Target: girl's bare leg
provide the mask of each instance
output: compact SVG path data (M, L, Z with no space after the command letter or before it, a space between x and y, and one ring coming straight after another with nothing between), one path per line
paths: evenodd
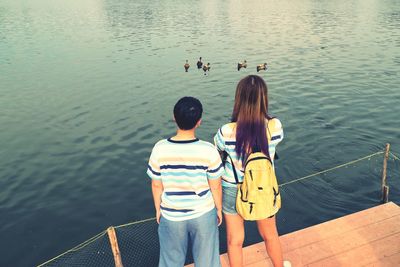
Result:
M267 252L274 266L275 267L283 267L283 259L281 246L276 226L276 220L274 215L274 217L261 220L257 221L258 230L260 234L264 241Z
M244 240L244 222L243 218L239 215L232 215L224 214L227 230L228 256L230 264L230 267L243 267L243 252L242 248Z

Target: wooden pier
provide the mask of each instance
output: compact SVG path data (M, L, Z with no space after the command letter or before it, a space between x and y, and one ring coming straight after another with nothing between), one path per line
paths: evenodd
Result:
M285 260L291 261L293 267L306 266L314 267L319 266L329 267L330 266L367 266L371 267L386 266L400 266L400 207L391 202L329 221L291 233L284 235L280 237ZM272 266L267 254L263 243L258 243L244 248L244 267L251 267ZM228 255L224 253L221 257L221 262L223 267L229 267Z

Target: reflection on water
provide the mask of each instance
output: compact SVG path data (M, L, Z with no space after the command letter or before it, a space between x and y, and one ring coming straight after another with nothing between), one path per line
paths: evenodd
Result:
M75 1L47 0L17 1L7 0L0 3L0 178L0 230L2 238L0 249L8 252L0 260L0 266L29 266L43 261L112 225L153 216L149 179L145 175L146 162L152 146L157 140L173 134L172 105L183 95L198 96L204 104L205 112L199 136L209 141L218 127L229 120L236 82L243 76L256 73L255 66L268 61L269 71L260 74L268 81L272 112L283 121L287 139L278 147L282 159L277 164L278 176L285 181L377 151L387 142L391 142L393 151L400 151L398 120L400 98L399 83L400 5L399 1L317 1L313 0L291 1L157 1L99 0ZM377 204L376 191L380 169L377 160L362 168L348 168L333 181L327 178L285 189L286 198L279 222L281 234ZM206 77L194 67L199 55L213 66ZM237 62L247 58L248 68L237 72ZM191 64L190 72L184 73L183 64L187 58ZM395 189L390 195L398 203L400 196ZM364 180L351 180L346 177L359 177Z

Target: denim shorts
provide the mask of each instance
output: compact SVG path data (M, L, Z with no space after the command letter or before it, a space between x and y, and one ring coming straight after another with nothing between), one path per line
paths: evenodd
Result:
M236 198L238 190L236 186L234 187L222 187L223 195L223 197L222 210L224 214L232 215L236 215L238 214L236 210Z

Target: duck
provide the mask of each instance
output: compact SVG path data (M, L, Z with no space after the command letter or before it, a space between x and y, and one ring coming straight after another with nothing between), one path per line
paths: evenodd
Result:
M204 72L204 75L206 75L206 72L210 70L210 63L206 63L208 64L204 64L202 68Z
M184 63L185 72L188 72L188 70L190 66L188 62L188 61L187 59L185 65Z
M243 62L239 62L237 68L239 72L241 68L247 68L247 62L245 59Z
M202 60L201 62L202 58L201 56L197 62L197 65L198 69L201 69L203 65Z
M267 63L262 64L258 65L257 66L257 72L259 72L261 70L267 70L268 68Z

